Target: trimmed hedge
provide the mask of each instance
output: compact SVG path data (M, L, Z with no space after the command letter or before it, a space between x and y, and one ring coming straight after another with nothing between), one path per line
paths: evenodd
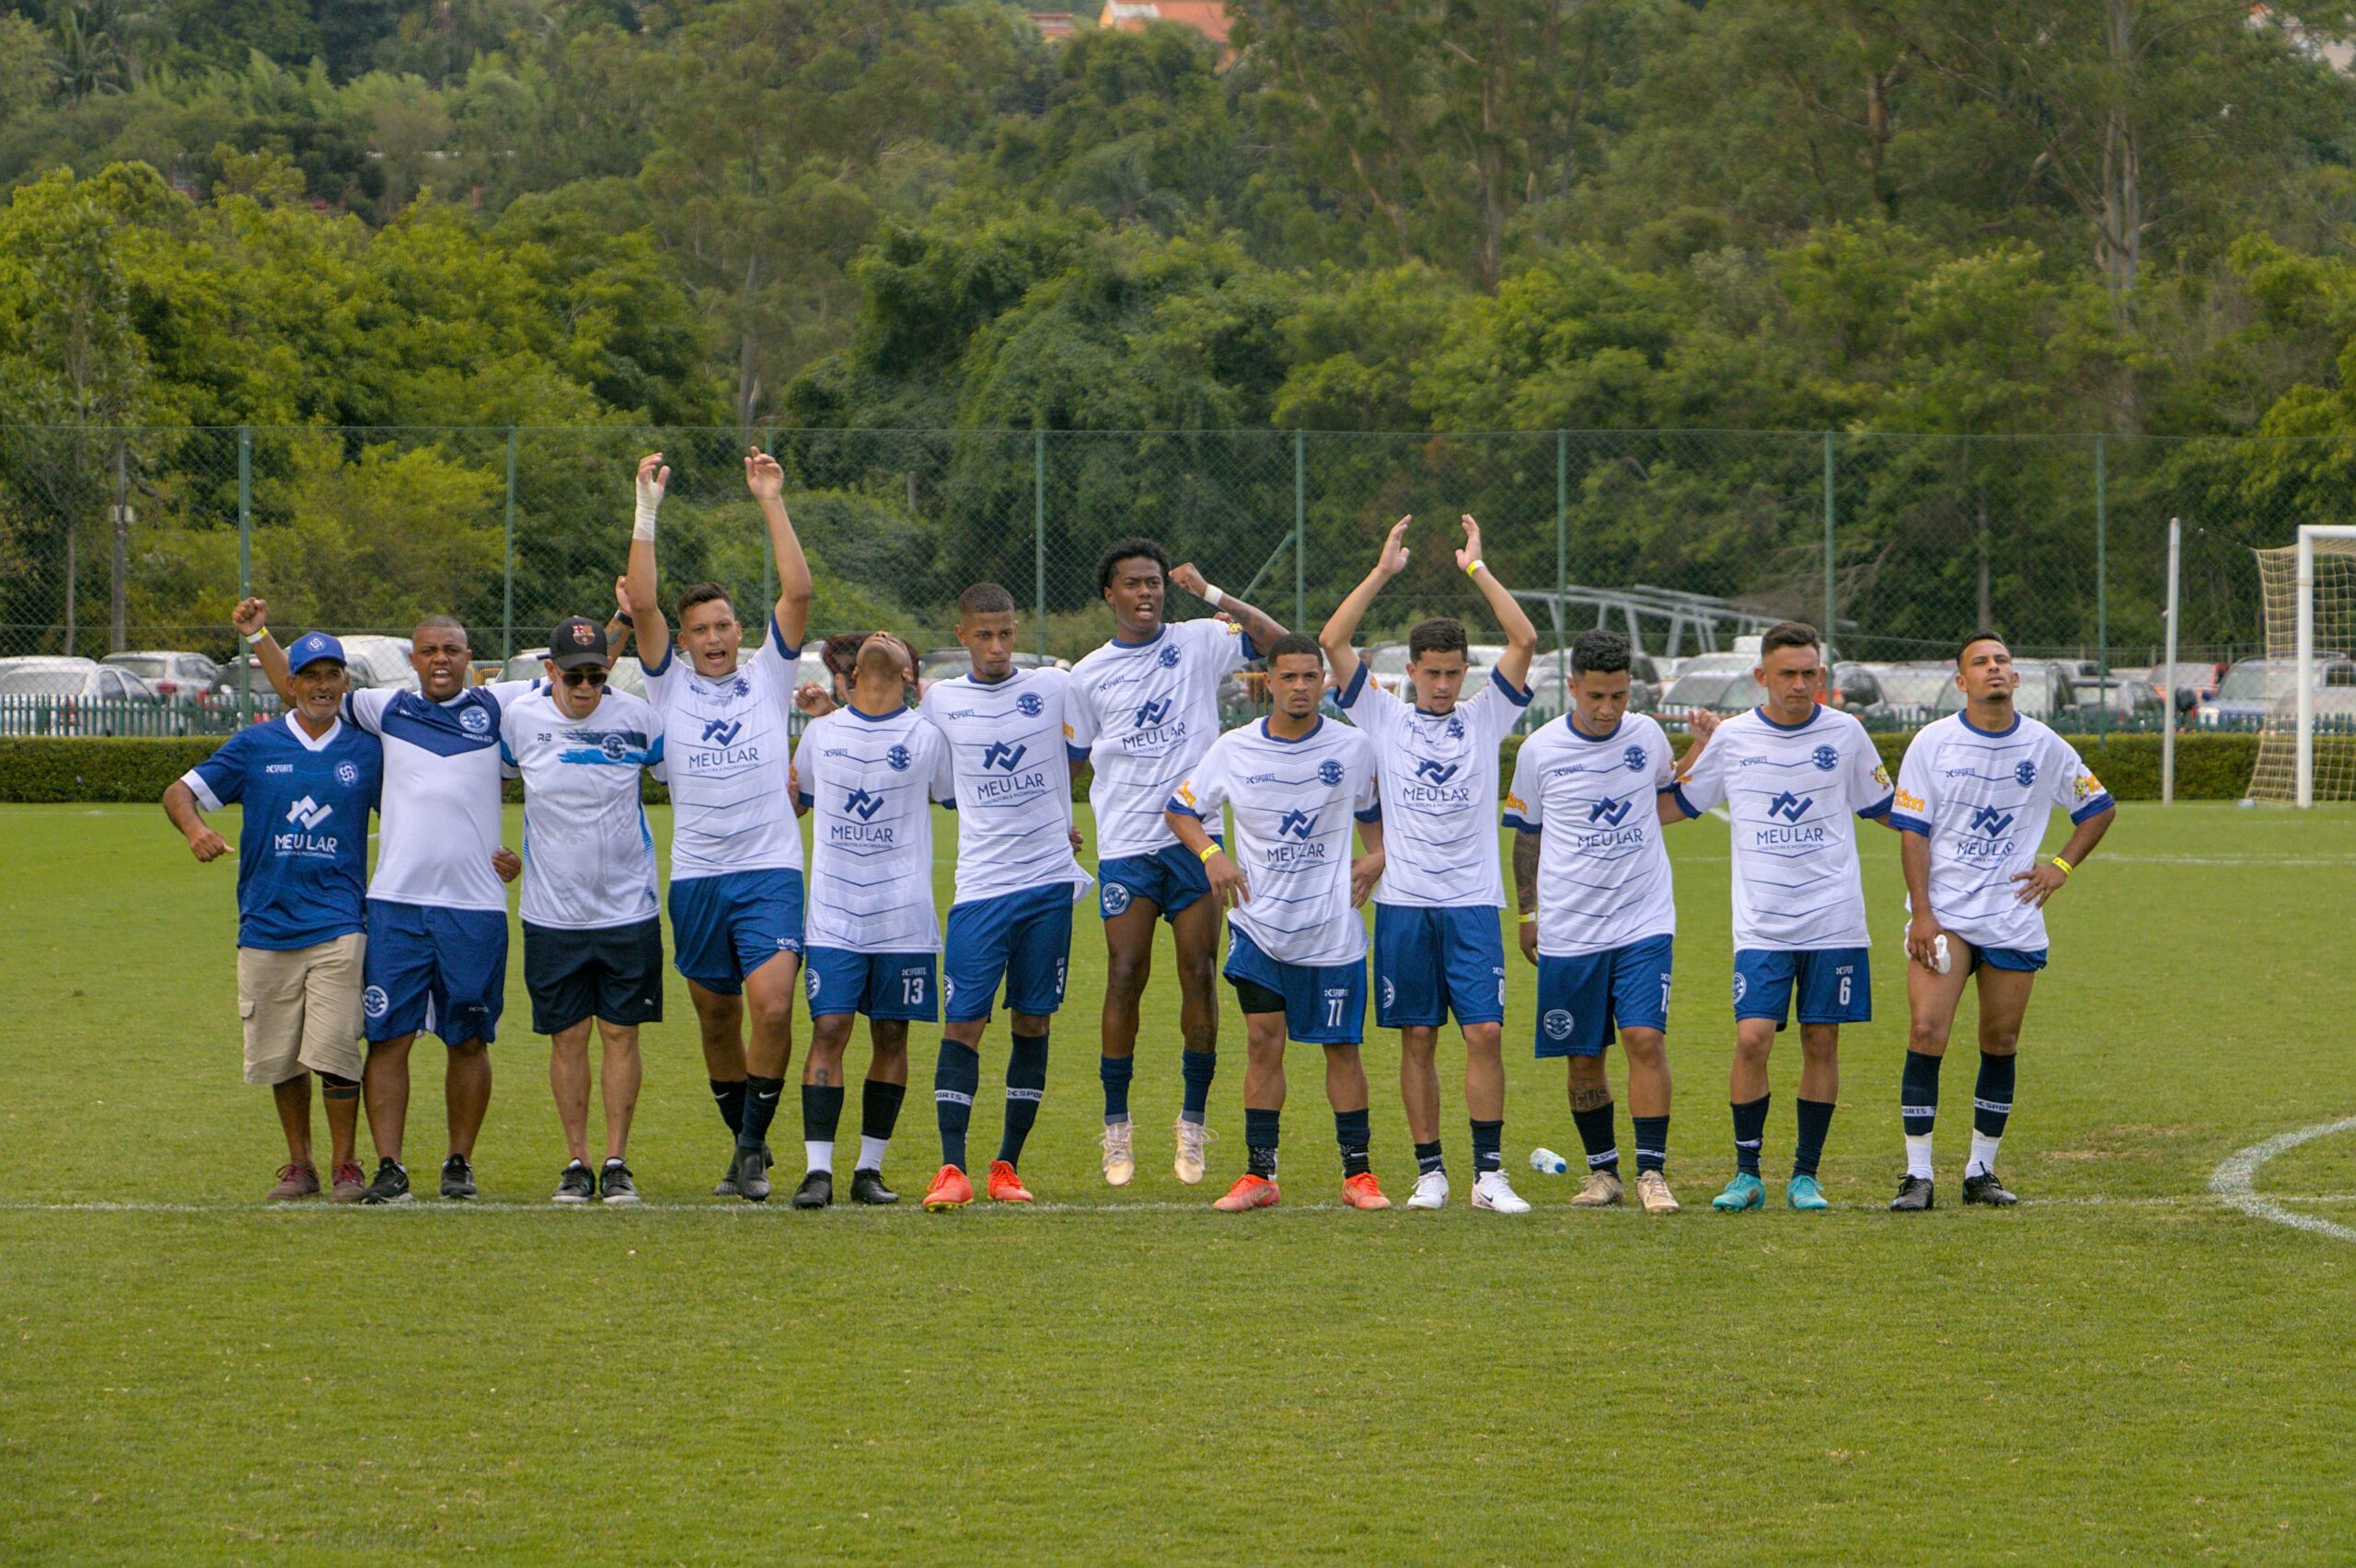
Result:
M21 802L155 801L169 783L217 748L221 738L0 738L0 801ZM2255 734L2179 734L2177 747L2177 793L2179 800L2239 800L2245 795L2254 767L2258 740ZM2118 800L2151 801L2159 799L2160 735L2068 736ZM1911 733L1888 732L1874 737L1894 777ZM1508 779L1522 736L1508 736L1502 748L1504 775ZM642 793L649 804L664 803L668 792L649 779ZM508 798L520 801L520 784L509 784Z

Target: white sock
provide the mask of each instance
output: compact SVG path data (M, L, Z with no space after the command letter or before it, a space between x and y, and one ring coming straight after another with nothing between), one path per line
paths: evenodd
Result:
M1986 1136L1975 1131L1972 1136L1969 1155L1966 1170L1966 1176L1992 1175L2002 1137Z
M1907 1172L1910 1177L1928 1180L1934 1177L1933 1148L1933 1134L1904 1135L1907 1163Z
M832 1175L835 1143L831 1140L822 1141L805 1140L806 1169L810 1171L824 1171Z
M856 1169L880 1172L891 1140L861 1135L859 1160Z

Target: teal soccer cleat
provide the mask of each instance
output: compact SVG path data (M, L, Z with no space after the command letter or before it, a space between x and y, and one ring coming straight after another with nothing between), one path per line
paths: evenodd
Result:
M1796 1174L1789 1181L1786 1191L1787 1204L1794 1210L1810 1212L1828 1210L1831 1205L1815 1176Z
M1765 1202L1763 1184L1758 1176L1745 1172L1738 1172L1720 1193L1712 1199L1712 1207L1718 1212L1732 1213L1763 1208Z

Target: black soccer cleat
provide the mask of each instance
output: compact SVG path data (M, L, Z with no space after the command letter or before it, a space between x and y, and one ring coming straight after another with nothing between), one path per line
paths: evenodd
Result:
M896 1204L899 1200L897 1193L886 1187L879 1170L862 1169L854 1170L850 1190L852 1200L862 1205L885 1205Z
M635 1204L641 1201L631 1172L622 1159L615 1158L605 1161L599 1179L601 1202L610 1204Z
M595 1179L584 1162L576 1159L569 1163L560 1174L560 1184L550 1201L560 1205L582 1205L594 1200L596 1194Z
M740 1147L737 1152L733 1170L733 1184L738 1196L749 1202L765 1202L770 1194L770 1184L767 1173L770 1160L766 1147L746 1149Z
M2006 1188L1997 1175L1992 1170L1978 1176L1967 1174L1963 1180L1962 1201L1967 1205L1980 1204L1993 1206L2011 1206L2018 1203L2018 1197Z
M1896 1195L1888 1205L1892 1212L1910 1212L1927 1211L1934 1208L1934 1184L1931 1179L1909 1175L1902 1179Z
M404 1167L395 1160L384 1158L363 1195L362 1203L373 1205L408 1204L415 1201L409 1176Z
M470 1163L464 1155L454 1153L448 1157L442 1170L440 1182L440 1193L445 1200L465 1201L476 1198L478 1191Z
M817 1209L831 1205L834 1199L832 1172L826 1170L809 1170L791 1199L792 1205L798 1209Z
M741 1196L737 1182L737 1155L732 1151L731 1160L722 1176L715 1185L712 1196ZM775 1162L765 1143L761 1149L764 1171Z

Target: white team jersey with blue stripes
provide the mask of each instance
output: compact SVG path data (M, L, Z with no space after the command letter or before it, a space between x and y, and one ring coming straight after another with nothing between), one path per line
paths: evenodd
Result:
M1230 912L1230 922L1273 960L1305 966L1334 966L1361 960L1368 947L1365 923L1349 901L1354 823L1381 818L1375 749L1365 732L1322 718L1309 734L1290 742L1270 735L1264 719L1220 735L1191 776L1178 784L1166 806L1194 814L1216 830L1221 806L1232 808L1234 831L1230 853L1243 872L1249 897Z
M869 953L936 952L941 945L933 896L932 802L954 800L949 747L941 732L912 708L877 718L847 706L814 721L804 729L793 756L797 787L813 824L804 928L806 944Z
M1501 906L1505 901L1496 831L1500 744L1531 698L1492 670L1481 689L1446 714L1431 715L1380 687L1362 660L1337 704L1375 744L1383 804L1386 869L1372 897L1380 904L1415 907Z
M1166 623L1158 637L1141 644L1111 641L1081 659L1072 671L1080 743L1089 744L1093 766L1091 797L1099 860L1150 854L1174 843L1163 816L1166 801L1219 735L1218 688L1222 678L1241 668L1254 652L1239 627L1215 619Z
M1519 831L1542 833L1538 884L1539 950L1543 956L1567 957L1605 951L1675 931L1672 876L1657 815L1657 796L1674 782L1674 759L1667 737L1652 717L1629 713L1611 733L1598 738L1578 731L1567 714L1551 721L1524 739L1504 807L1504 821Z
M502 712L500 753L508 775L522 778L525 790L521 917L526 924L549 928L591 929L633 925L657 917L655 852L641 800L641 770L659 767L663 758L662 722L651 704L609 686L590 716L577 720L561 713L546 686L507 705Z
M1071 674L1055 669L1018 667L999 683L979 683L970 674L936 683L921 698L921 715L940 731L951 748L959 832L954 902L961 904L1063 882L1071 883L1075 900L1093 882L1072 853L1069 752L1079 736L1072 721Z
M419 693L389 688L364 689L346 696L343 716L384 742L378 860L367 889L368 897L425 906L505 913L507 894L491 864L503 833L500 732L502 707L530 692L537 683L525 680L467 688L446 702L434 703Z
M1810 951L1870 945L1853 817L1882 818L1889 812L1893 788L1870 735L1854 717L1819 705L1806 722L1786 726L1757 708L1725 721L1693 763L1677 776L1676 797L1688 814L1696 816L1724 801L1731 821L1733 940L1736 950Z
M773 617L756 648L731 674L709 678L697 673L674 635L662 664L645 669L648 697L664 720L664 752L673 807L673 882L756 870L802 870L802 841L791 797L789 726L800 650L786 646Z
M1930 898L1938 924L1977 947L2042 950L2048 940L2042 909L2020 901L2012 877L2035 867L2050 812L2060 806L2077 823L2112 806L2111 795L2065 740L2037 720L2018 716L2000 732L1978 730L1960 712L1934 721L1917 732L1903 757L1891 817L1893 824L1926 836L1931 847Z

